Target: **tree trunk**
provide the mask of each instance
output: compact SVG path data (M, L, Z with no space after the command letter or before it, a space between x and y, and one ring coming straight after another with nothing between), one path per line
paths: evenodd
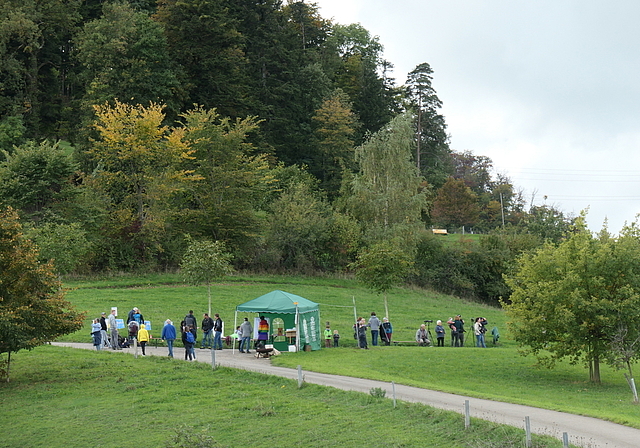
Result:
M8 354L7 364L6 375L6 382L8 383L10 379L10 371L11 355L11 351L9 351Z
M590 381L599 385L601 382L599 364L599 355L596 353L594 353L593 358L590 362L589 364L590 376Z
M386 316L389 320L390 319L389 316L388 305L387 294L385 291L384 295L384 299L385 313L385 318Z

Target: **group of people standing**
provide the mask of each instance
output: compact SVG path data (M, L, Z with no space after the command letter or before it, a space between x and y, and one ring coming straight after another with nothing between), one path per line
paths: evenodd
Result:
M198 342L198 327L202 331L202 339L200 343L200 348L203 349L223 350L222 342L223 322L218 313L215 313L213 319L208 313L204 313L200 328L198 326L196 317L191 309L180 323L181 340L185 349L185 360L192 361L196 359L196 355L195 348ZM168 356L173 358L173 344L177 336L177 332L171 320L167 319L164 324L161 336L161 340L166 341L169 352Z
M144 318L138 307L134 307L128 313L125 324L128 332L128 338L121 337L117 326L116 309L112 309L110 315L106 318L106 312L101 313L101 317L92 321L92 331L93 343L97 350L107 347L117 350L128 347L134 339L141 348L142 355L146 357L146 345L152 338L146 327ZM207 348L222 350L222 342L223 322L218 313L212 318L205 312L200 327L203 333L201 344L202 349ZM198 323L191 309L180 324L181 339L185 347L185 359L195 360L196 356L194 349L197 343ZM177 338L177 331L171 319L166 319L161 332L161 339L167 343L169 357L173 357L174 342Z
M377 346L380 338L386 345L390 345L393 332L393 328L391 323L387 317L384 317L381 322L374 311L368 321L363 317L359 317L353 327L354 329L354 338L358 340L358 346L362 349L368 349L367 338L367 328L369 328L371 332L371 340L372 346Z
M93 344L96 348L96 350L100 350L104 348L111 348L114 350L122 350L122 345L119 339L116 317L116 310L112 308L110 315L106 318L106 313L102 312L100 317L93 320L91 333L93 340Z
M240 341L239 348L240 353L251 353L250 348L250 344L253 333L253 328L247 317L244 317L243 323L237 327L236 332L237 337ZM264 348L269 337L269 324L264 316L260 316L259 319L257 334L258 332L258 337L255 343L255 349Z
M465 339L464 335L466 331L464 327L465 322L460 315L457 315L453 318L449 318L446 323L450 331L452 347L463 347ZM473 328L477 347L486 348L485 337L487 323L487 319L483 317L479 317L474 320ZM435 329L437 342L437 347L444 347L445 333L445 328L443 325L441 320L437 320ZM419 340L420 329L416 334L416 342L426 342L423 340ZM427 340L425 345L430 345L430 341ZM424 324L420 326L423 328Z

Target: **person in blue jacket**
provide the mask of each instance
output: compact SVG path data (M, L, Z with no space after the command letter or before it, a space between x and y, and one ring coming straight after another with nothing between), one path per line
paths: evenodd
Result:
M177 335L176 330L171 320L167 319L163 327L161 334L161 340L166 341L169 353L168 354L169 357L173 358L173 344L175 340Z
M381 337L382 339L385 343L385 345L389 346L391 342L393 330L392 324L390 322L387 317L383 317L383 321L381 327Z

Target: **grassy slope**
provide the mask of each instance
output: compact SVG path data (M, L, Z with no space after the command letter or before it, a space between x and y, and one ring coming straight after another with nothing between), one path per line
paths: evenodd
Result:
M305 297L321 304L321 321L331 321L332 327L340 330L345 348L308 353L288 354L274 360L276 364L294 367L299 364L305 369L378 379L480 397L525 404L603 418L640 428L640 418L622 374L602 366L603 385L598 386L587 383L588 373L584 368L563 363L553 370L537 369L533 358L520 357L506 330L505 317L501 310L426 291L396 288L388 295L395 340L413 340L416 329L424 319L445 319L459 313L469 320L473 316L482 315L488 318L491 327L496 324L501 330L501 345L484 350L471 347L455 348L381 347L367 351L355 350L351 327L353 320L353 297L360 315L368 316L374 310L381 317L383 313L383 299L346 279L313 279L290 277L238 277L214 287L213 312L219 312L226 321L228 333L232 327L235 306L274 289L282 289ZM143 279L122 278L90 283L68 283L76 289L69 293L69 298L82 309L88 310L92 318L115 304L123 315L133 306L139 306L146 318L152 320L156 335L160 324L168 317L178 322L191 308L200 316L207 308L206 287L190 287L179 283L179 278L170 276L151 276ZM89 332L85 329L64 339L90 342Z
M178 427L185 426L186 433L196 436L206 434L216 440L215 444L196 444L193 440L184 446L221 447L249 446L257 448L281 446L328 447L352 446L378 440L388 447L441 446L479 448L523 446L524 431L473 419L470 430L464 431L463 416L403 402L393 409L391 400L381 400L365 394L341 391L307 384L300 390L292 380L223 368L212 371L209 365L159 357L135 358L122 353L84 351L48 346L15 355L12 383L0 383L0 446L13 447L82 448L96 446L107 448L141 445L148 447L177 446L166 444ZM534 436L534 447L561 447L561 441Z

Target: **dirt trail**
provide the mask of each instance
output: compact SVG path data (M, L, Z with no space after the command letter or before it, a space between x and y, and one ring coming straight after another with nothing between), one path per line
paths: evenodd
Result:
M480 399L395 384L395 395L398 400L421 403L437 408L463 413L465 400L470 402L470 416L499 423L524 428L525 417L529 417L531 432L538 434L550 435L562 440L563 433L567 433L571 444L587 448L640 448L640 430L598 419L532 407ZM298 371L294 369L272 366L268 359L257 359L253 354L243 354L229 349L214 351L216 365L241 369L298 380ZM305 371L303 373L305 382L343 389L367 393L373 388L380 388L386 391L386 397L393 398L393 385L385 382ZM212 364L212 350L196 349L197 361ZM166 356L168 352L166 348L147 347L147 356ZM92 345L87 343L55 343L52 345L86 349L94 349ZM184 348L175 348L174 352L176 359L184 359ZM133 348L117 352L110 350L105 351L118 355L124 353L133 355Z

